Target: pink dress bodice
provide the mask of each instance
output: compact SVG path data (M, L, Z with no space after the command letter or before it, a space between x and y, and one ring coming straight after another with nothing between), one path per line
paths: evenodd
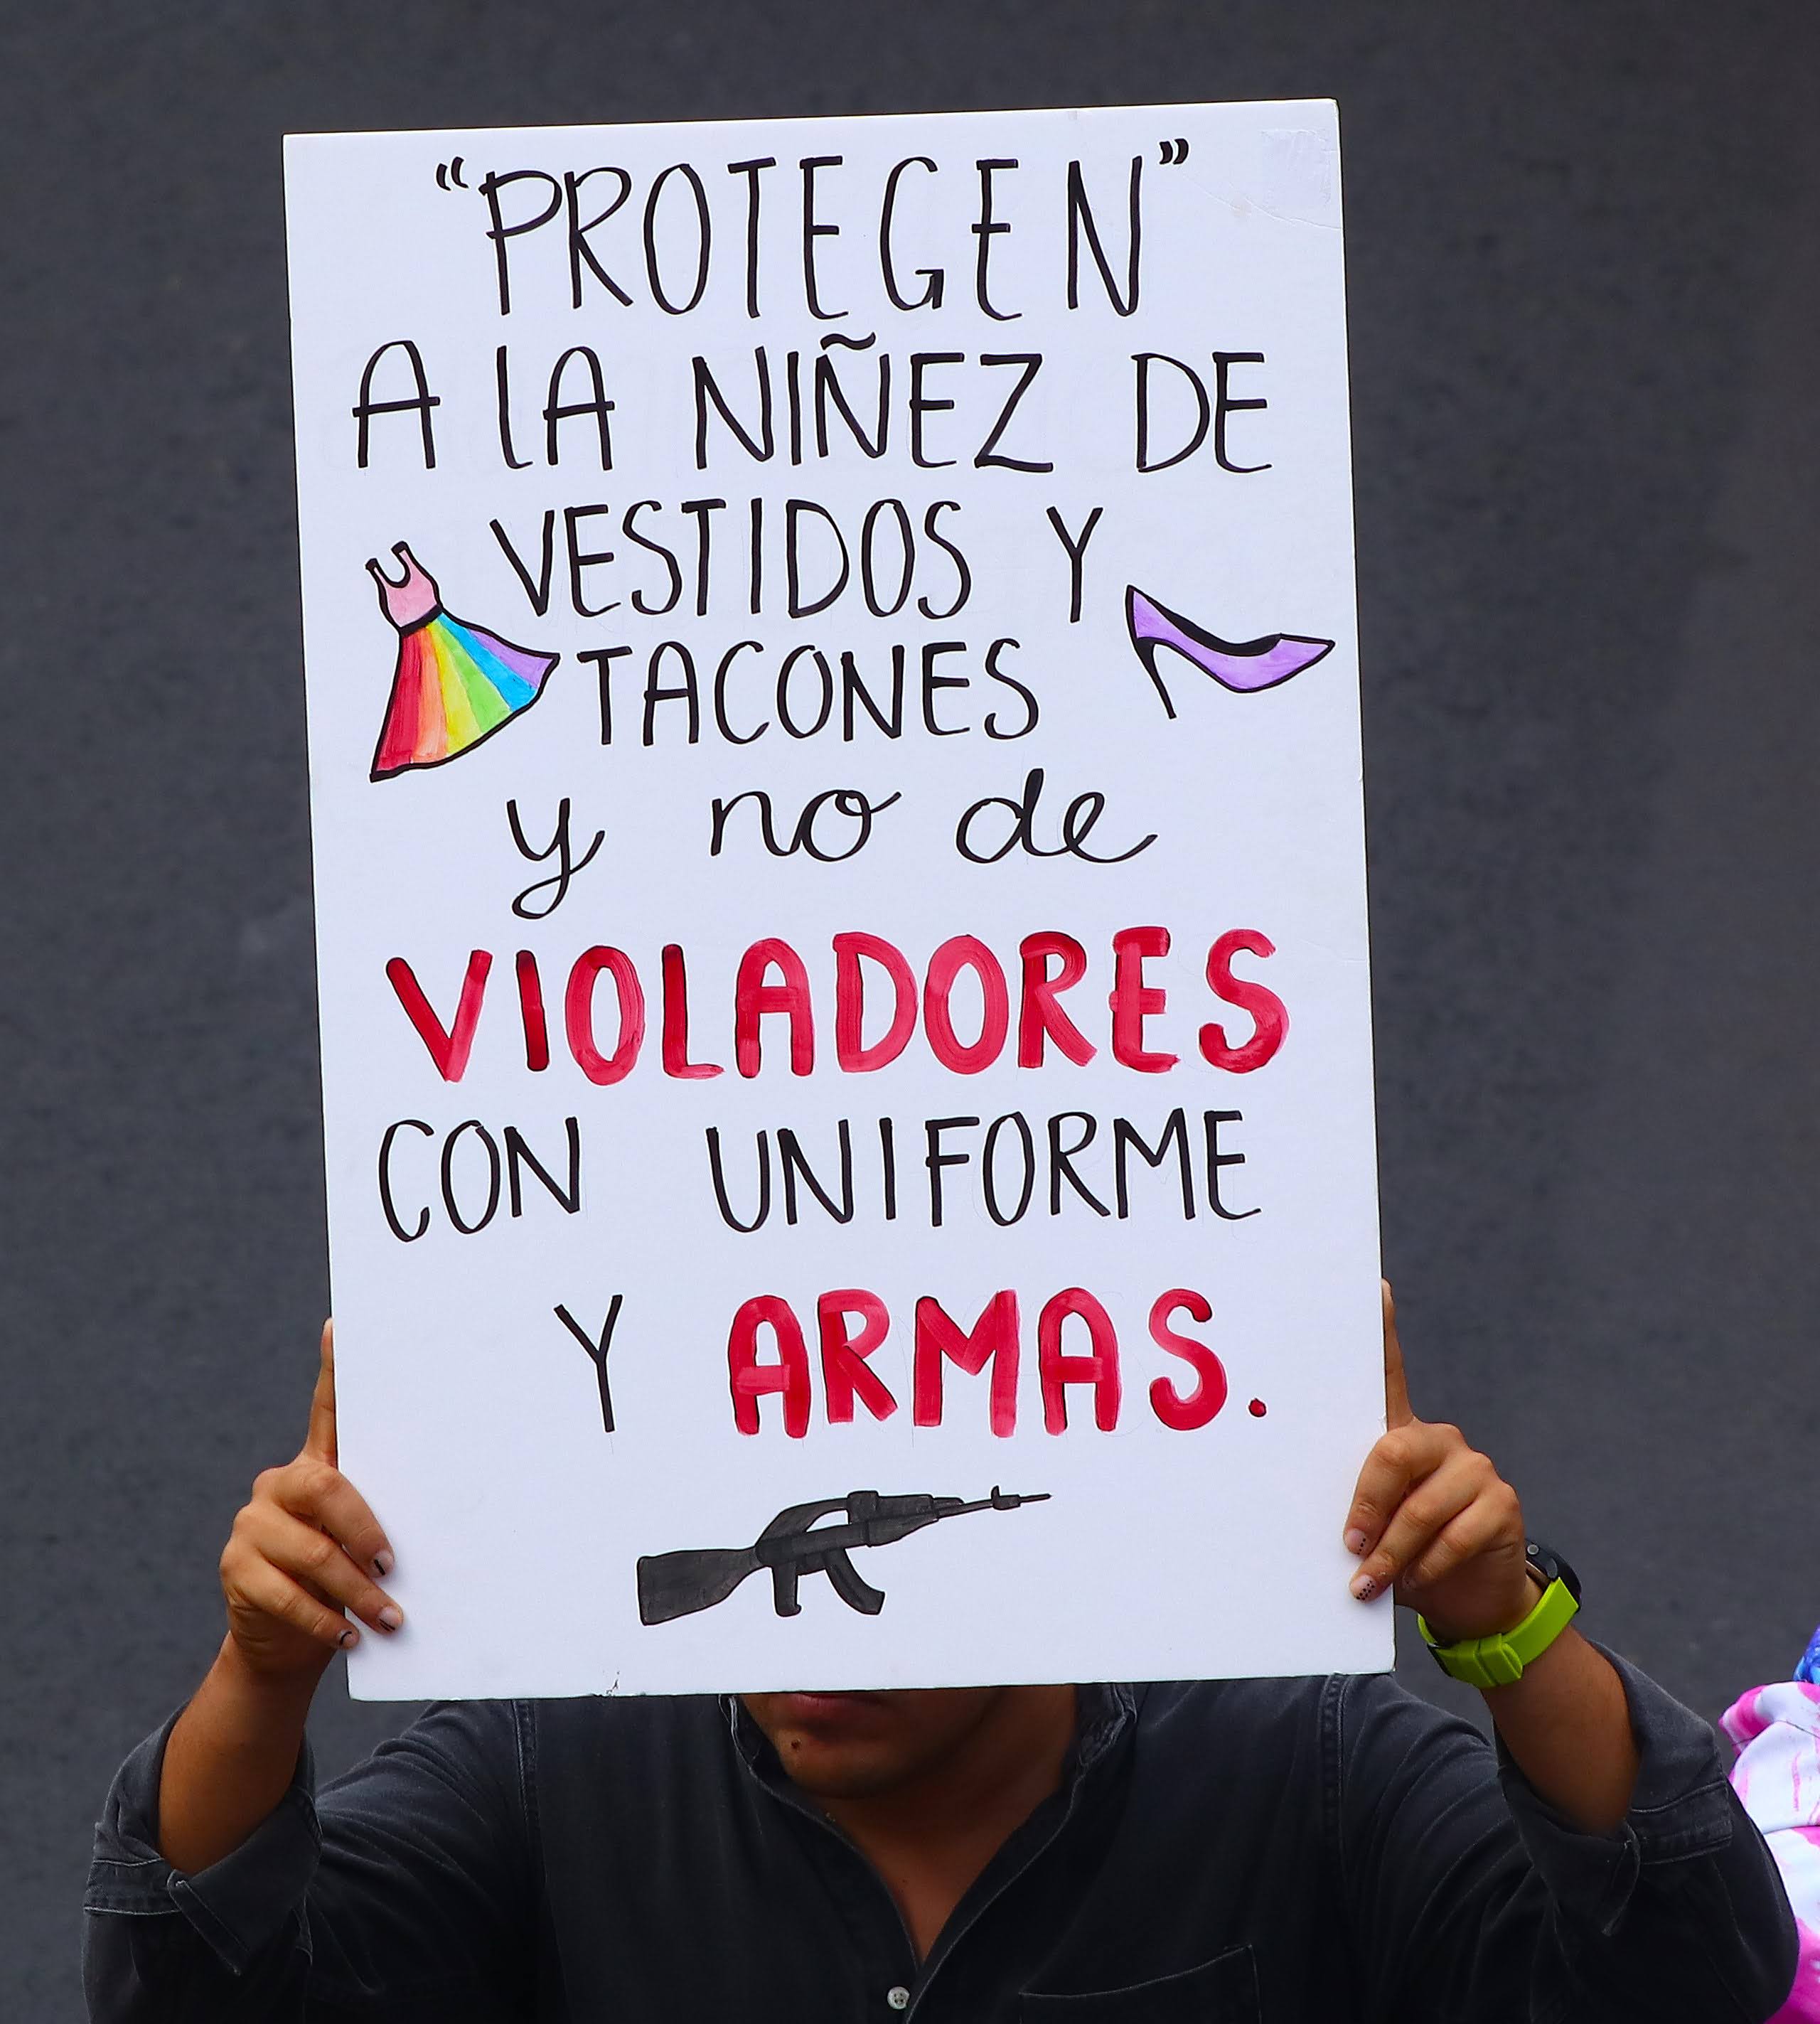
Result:
M377 558L369 559L365 566L375 581L382 607L389 622L401 632L423 623L441 607L438 585L413 556L407 544L400 541L391 551L404 567L403 580L395 582L387 577Z

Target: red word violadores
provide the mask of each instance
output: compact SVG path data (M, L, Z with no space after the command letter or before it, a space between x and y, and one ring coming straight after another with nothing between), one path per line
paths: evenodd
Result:
M876 1072L902 1056L919 1025L935 1059L956 1074L978 1074L995 1064L1012 1043L1013 978L1016 978L1015 1059L1021 1068L1042 1067L1050 1047L1081 1065L1099 1051L1061 1000L1086 977L1088 956L1081 941L1060 930L1042 930L1022 937L1012 973L980 938L961 933L940 944L919 974L904 953L884 937L857 931L832 937L834 1059L842 1073ZM613 1085L630 1075L645 1054L648 995L637 963L624 949L596 944L574 959L563 990L560 1025L573 1061L592 1084ZM767 1018L784 1021L790 1072L800 1077L813 1073L826 1035L805 962L787 940L769 937L751 943L739 959L734 984L732 1052L739 1076L756 1077L764 1064ZM1237 1074L1260 1069L1281 1048L1289 1023L1283 1001L1263 984L1234 972L1235 956L1271 957L1275 945L1259 930L1238 927L1220 934L1207 949L1203 975L1214 999L1249 1017L1251 1032L1234 1040L1218 1020L1199 1026L1198 1050L1210 1066ZM1146 1023L1165 1011L1168 992L1147 976L1146 965L1169 955L1172 936L1165 927L1145 925L1114 932L1108 1041L1114 1060L1131 1070L1155 1074L1175 1068L1180 1056L1147 1044ZM459 1082L468 1065L494 959L489 951L472 952L452 1019L445 1025L403 956L389 961L386 972L401 1004L444 1080ZM659 1058L664 1075L687 1080L720 1076L724 1064L692 1058L685 951L670 944L660 954ZM515 969L527 1069L540 1072L551 1062L550 1023L541 966L532 952L518 952ZM979 1028L970 1038L956 1031L956 987ZM890 1021L875 1039L864 1036L888 999ZM609 988L614 1010L601 1018Z

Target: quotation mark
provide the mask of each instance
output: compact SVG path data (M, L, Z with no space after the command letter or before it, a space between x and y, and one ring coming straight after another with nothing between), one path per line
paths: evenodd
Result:
M465 189L468 187L461 175L464 158L457 155L449 163L438 163L435 174L435 179L439 188L446 190L454 188Z
M1184 138L1164 141L1160 145L1160 161L1164 165L1179 164L1187 162L1189 152L1189 143Z

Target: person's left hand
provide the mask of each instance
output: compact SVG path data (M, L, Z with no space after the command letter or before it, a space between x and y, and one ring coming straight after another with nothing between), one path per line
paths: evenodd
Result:
M1398 1601L1419 1609L1437 1639L1445 1644L1511 1630L1530 1612L1539 1591L1525 1571L1525 1531L1518 1497L1486 1456L1471 1448L1457 1427L1418 1421L1410 1407L1389 1285L1384 1283L1383 1301L1387 1431L1371 1451L1358 1479L1345 1530L1345 1546L1361 1560L1350 1586L1358 1600L1369 1601L1393 1585Z

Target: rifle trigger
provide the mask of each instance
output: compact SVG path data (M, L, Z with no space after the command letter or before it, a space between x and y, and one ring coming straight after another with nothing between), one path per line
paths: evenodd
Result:
M857 1571L847 1552L838 1549L827 1553L824 1568L838 1595L849 1607L861 1613L875 1616L882 1611L886 1599L883 1593L869 1585Z

